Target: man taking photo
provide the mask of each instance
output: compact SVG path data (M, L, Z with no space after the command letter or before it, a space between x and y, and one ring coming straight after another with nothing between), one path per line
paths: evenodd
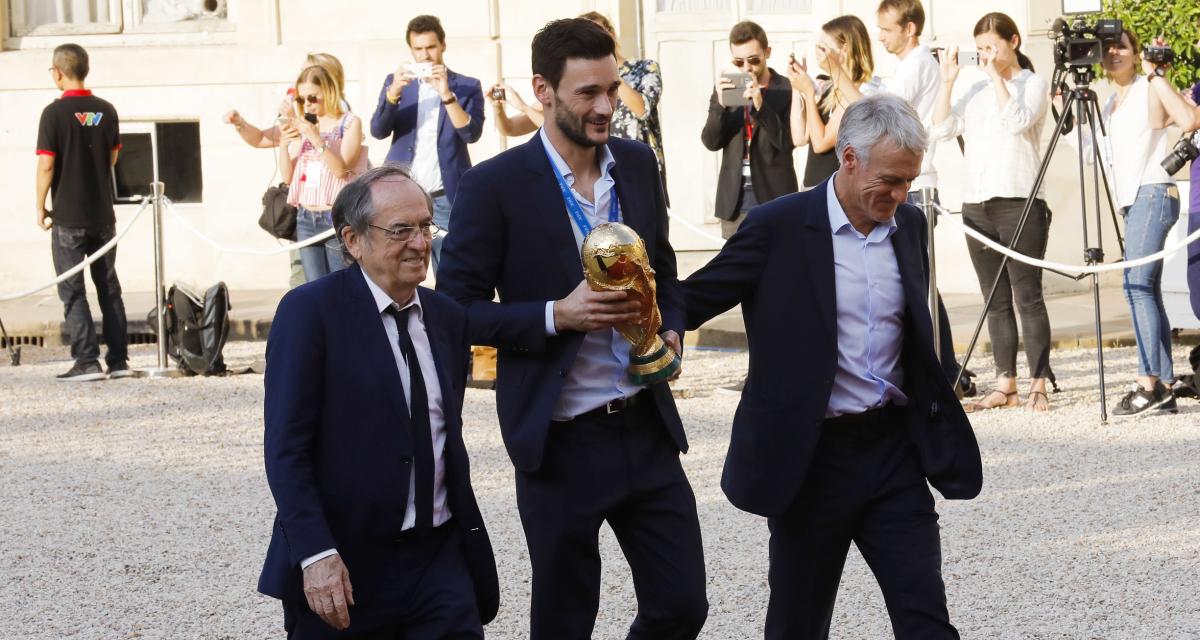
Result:
M484 124L484 103L480 80L450 71L443 60L446 47L444 30L438 17L420 14L407 25L406 38L415 64L404 64L385 78L376 110L371 120L371 135L381 140L390 136L393 142L385 160L410 166L413 177L433 198L433 221L444 233L450 230L450 212L460 178L472 166L466 145L479 140ZM433 242L433 265L436 273L439 263L443 236L438 236Z

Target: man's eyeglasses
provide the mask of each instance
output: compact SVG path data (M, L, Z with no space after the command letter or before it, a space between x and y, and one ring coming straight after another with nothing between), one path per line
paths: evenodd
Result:
M321 101L321 97L316 94L312 94L314 95L302 96L296 95L295 101L302 104L307 101L308 104L316 104Z
M406 243L412 240L415 236L418 230L424 238L430 239L441 230L434 223L423 223L419 225L398 225L388 228L372 224L368 224L368 226L382 231L387 239L391 241Z
M763 58L756 56L751 56L744 59L738 58L732 59L732 64L736 67L740 68L745 64L752 66L756 66L762 63Z

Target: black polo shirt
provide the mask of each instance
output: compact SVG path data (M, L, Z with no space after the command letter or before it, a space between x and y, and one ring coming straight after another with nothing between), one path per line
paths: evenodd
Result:
M40 120L36 154L54 156L54 174L51 186L53 223L65 227L102 227L115 224L111 151L120 148L118 114L109 102L94 96L87 90L69 90L43 110Z

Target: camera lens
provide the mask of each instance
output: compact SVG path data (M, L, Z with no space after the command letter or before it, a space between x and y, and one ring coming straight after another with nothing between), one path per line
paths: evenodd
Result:
M1170 175L1177 173L1188 162L1196 159L1200 154L1200 149L1197 148L1190 137L1186 137L1180 139L1168 155L1161 163L1162 168Z

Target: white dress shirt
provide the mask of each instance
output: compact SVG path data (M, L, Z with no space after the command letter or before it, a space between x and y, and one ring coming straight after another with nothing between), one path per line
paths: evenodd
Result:
M442 106L441 97L432 85L424 81L418 81L417 123L415 149L411 169L414 180L430 193L444 189L438 153L438 132Z
M837 197L834 186L835 175L827 183L827 208L832 233L837 321L837 367L832 391L825 414L826 418L859 413L889 404L906 405L908 399L901 390L904 378L900 357L902 347L905 294L891 238L898 228L895 217L885 224L879 224L865 236L853 227Z
M414 292L413 299L399 309L413 307L408 316L408 330L425 384L434 457L434 473L433 524L436 528L452 517L447 502L447 492L445 484L445 461L444 454L446 435L441 388L423 318L423 308L418 294ZM399 306L363 271L364 278L373 297L386 333L402 383L406 406L411 406L411 381L408 365L399 347L399 334L395 317L387 311L391 308ZM415 500L416 482L415 475L416 471L414 463L410 475L407 503L402 530L410 529L415 526L416 512ZM336 553L336 549L330 549L304 559L301 563L302 569L321 559Z
M552 416L553 420L564 421L604 405L614 399L633 396L644 387L630 383L627 369L629 364L631 345L614 329L588 332L568 373ZM592 227L609 222L610 199L617 197L611 171L616 162L607 146L598 147L601 174L593 186L594 202L586 200L574 189L575 177L569 166L552 146L544 130L540 130L539 135L549 157L563 177ZM546 335L557 335L554 323L553 301L548 301L545 308ZM583 233L564 208L564 214L573 231L577 249L582 249Z
M1041 166L1040 139L1049 104L1048 85L1041 77L1023 68L1013 79L1004 81L1011 98L1003 107L999 105L992 79L986 78L975 83L955 102L950 115L943 122L932 127L931 136L940 140L950 140L962 134L965 145L965 175L962 200L967 203L982 203L992 198L1027 198ZM1044 199L1044 183L1036 195Z
M927 45L920 44L900 59L892 75L881 80L882 90L900 97L911 105L917 112L923 125L928 129L932 126L932 118L940 86L940 76L939 65ZM937 173L933 163L936 147L936 142L931 135L929 146L924 155L920 175L912 184L911 189L917 191L924 187L937 188Z

